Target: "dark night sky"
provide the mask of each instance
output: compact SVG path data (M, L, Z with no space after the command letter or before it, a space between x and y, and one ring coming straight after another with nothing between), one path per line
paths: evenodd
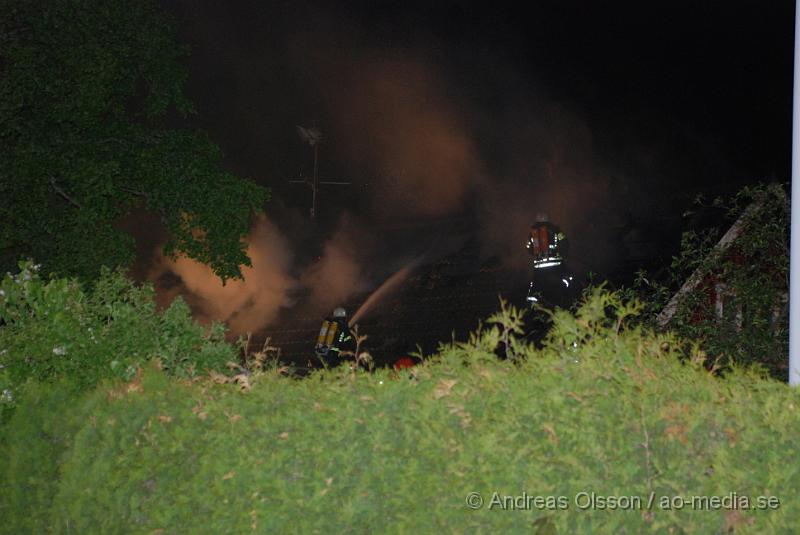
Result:
M563 0L517 4L495 2L491 6L442 2L427 3L351 2L332 7L328 2L184 2L169 9L178 19L183 38L192 48L189 90L200 110L199 121L225 149L232 164L243 173L268 182L277 181L284 168L293 168L287 145L297 144L292 126L314 120L323 125L330 114L327 91L338 82L335 74L318 72L319 50L337 51L344 59L350 53L406 53L433 62L444 78L450 96L479 114L503 113L505 99L529 92L564 106L589 126L596 144L611 155L629 143L665 153L692 141L715 146L718 158L726 160L731 179L746 180L772 173L785 178L789 165L793 7L792 1L676 2L584 2Z
M545 211L566 230L586 269L617 273L667 262L678 246L683 223L680 216L697 193L732 194L743 185L768 178L789 181L794 1L732 1L608 2L559 0L518 3L257 1L203 2L185 0L163 4L177 20L181 40L191 46L187 91L199 111L191 125L206 129L223 149L230 170L272 188L275 199L266 209L300 260L320 253L320 244L343 227L373 228L361 259L388 257L379 230L402 221L446 220L468 214L485 249L518 263L525 254L519 245L536 211ZM299 140L294 126L316 123L327 137L320 147L321 176L353 180L351 187L323 190L320 225L308 225L309 190L286 182L301 169L310 174L310 149Z

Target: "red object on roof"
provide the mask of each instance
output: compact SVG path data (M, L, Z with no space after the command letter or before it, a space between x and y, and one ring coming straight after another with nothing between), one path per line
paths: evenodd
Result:
M397 370L405 369L415 367L415 362L409 357L405 356L398 359L394 364L394 368Z

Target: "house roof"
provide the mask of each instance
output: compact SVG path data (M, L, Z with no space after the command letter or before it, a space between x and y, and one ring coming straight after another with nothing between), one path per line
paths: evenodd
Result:
M766 196L762 195L749 205L723 236L707 256L720 255L728 250L735 241L744 231L748 223L764 204ZM699 286L704 279L705 273L702 266L696 269L669 301L656 319L657 325L663 328L669 323L676 313L681 302L684 298ZM785 193L779 185L774 184L769 186L767 191L788 203Z

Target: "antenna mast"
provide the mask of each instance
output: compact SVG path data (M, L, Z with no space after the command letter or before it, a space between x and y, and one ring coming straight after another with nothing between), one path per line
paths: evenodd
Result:
M309 185L312 190L312 205L310 209L310 216L312 220L316 218L317 194L320 185L350 185L350 182L326 180L320 181L318 175L318 146L323 137L322 133L316 126L308 127L297 126L296 129L301 138L309 144L313 149L314 153L313 175L310 183L307 178L303 177L301 172L298 178L289 179L289 183L303 183Z

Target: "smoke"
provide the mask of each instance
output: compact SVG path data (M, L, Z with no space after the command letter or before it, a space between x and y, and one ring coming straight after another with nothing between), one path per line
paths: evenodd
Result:
M457 111L453 101L446 98L446 87L437 69L425 60L410 54L369 57L354 61L344 76L343 91L336 94L333 115L345 157L353 161L362 160L378 181L372 198L378 212L384 217L437 216L449 214L463 207L471 186L480 172L481 167L469 129Z
M497 150L496 174L480 187L480 200L478 204L479 232L484 255L498 255L507 267L519 271L530 270L529 257L524 246L528 229L539 213L547 214L550 220L564 231L569 239L572 256L590 257L594 263L610 257L608 250L607 216L602 217L605 224L595 225L601 207L608 201L609 183L608 174L596 154L594 138L586 123L577 115L545 98L509 98L505 115L498 114L504 141Z
M311 289L308 303L315 312L323 313L343 303L352 296L369 288L362 266L365 258L372 249L372 238L366 229L352 215L346 214L341 217L336 231L324 244L322 256L309 266L301 276L301 281L304 286Z
M485 256L499 256L507 268L522 271L530 268L523 242L537 212L544 212L572 238L573 251L600 266L613 257L608 233L594 226L599 210L609 199L609 174L597 152L594 135L585 117L550 98L535 80L521 75L515 65L490 58L492 64L470 63L468 74L460 72L453 55L436 54L436 41L429 38L422 47L410 42L401 47L388 48L361 36L345 22L317 15L328 23L316 25L317 33L301 32L289 38L293 57L320 86L330 133L328 140L350 175L368 179L372 214L381 225L411 219L420 221L465 214L476 219L474 228ZM469 79L480 67L485 70L481 81ZM482 95L470 91L473 82L482 84ZM337 47L325 46L336 41Z
M308 147L295 137L295 126L317 124L325 136L320 146L320 175L351 180L348 192L366 193L367 202L351 208L364 219L341 215L329 231L312 229L303 211L268 205L271 220L259 218L248 241L253 267L244 269L245 280L222 284L209 268L185 258L174 260L158 257L150 278L160 278L160 300L168 300L178 293L185 294L200 318L227 321L234 332L256 330L276 320L282 308L294 306L295 289L306 288L308 297L301 304L320 314L367 290L416 256L434 234L438 236L425 260L432 261L448 252L441 243L462 242L442 229L425 228L425 221L465 214L476 222L471 231L479 237L484 256L499 256L506 267L524 272L531 267L523 242L537 212L544 212L568 234L572 257L585 259L584 268L608 265L617 253L609 228L620 223L622 208L646 212L653 205L640 202L648 185L631 180L633 174L655 175L636 159L653 148L640 145L625 169L618 149L609 150L608 139L620 122L617 117L598 130L598 122L547 95L534 75L490 50L474 50L463 44L448 48L429 35L394 40L367 29L356 20L333 14L315 3L276 4L270 13L277 21L271 39L260 39L264 22L258 14L231 21L223 8L184 2L189 19L202 27L194 61L206 75L195 89L207 99L205 109L218 114L213 131L230 132L226 153L251 176L263 173L278 205L281 193L297 205L300 194L284 185L307 156ZM344 211L332 201L353 193L323 191L317 213ZM219 24L226 24L233 37L217 38ZM647 116L631 122L637 139ZM390 234L387 227L401 227L411 221L409 232ZM621 133L620 144L630 148L632 135ZM217 105L220 94L233 95L224 106ZM623 198L619 190L622 183L633 191ZM214 80L207 72L225 73ZM233 29L247 27L251 34Z
M323 315L353 296L371 289L370 276L362 267L375 257L376 249L373 235L366 229L366 225L351 214L344 214L330 237L325 241L320 255L305 266L298 265L288 239L270 219L262 214L257 218L248 237L247 252L253 267L242 267L243 280L228 280L224 285L208 266L185 256L169 258L158 252L147 277L155 281L159 305L166 306L178 295L182 295L192 308L196 318L203 322L224 321L233 335L257 331L275 322L282 309L301 305L317 315ZM298 302L297 295L305 295L302 302ZM301 229L294 234L304 234ZM283 216L288 217L284 208Z
M275 225L262 215L257 218L248 239L247 253L251 260L252 267L242 267L242 280L229 280L224 285L208 266L184 256L171 259L157 254L155 266L149 275L152 280L160 281L160 303L169 302L178 292L187 295L187 300L193 307L196 317L202 321L217 320L226 322L231 332L235 334L258 330L274 320L282 308L292 305L289 292L298 284L288 273L293 258L288 244ZM164 279L173 283L167 288ZM174 276L180 277L176 282Z

